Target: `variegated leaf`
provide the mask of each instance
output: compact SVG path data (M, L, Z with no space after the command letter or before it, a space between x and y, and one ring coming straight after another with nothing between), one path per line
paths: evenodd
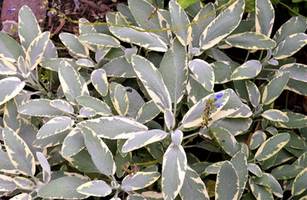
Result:
M17 133L18 133L21 127L21 117L17 110L18 108L18 107L17 103L15 99L11 99L10 101L6 102L4 109L3 120L3 122L4 126L9 127L14 131Z
M55 146L63 143L64 140L67 135L68 135L69 131L70 130L67 130L56 134L54 134L50 136L42 138L38 138L32 142L33 146L37 148L45 148Z
M219 144L222 148L228 155L233 156L242 148L239 147L241 147L240 145L235 138L230 132L223 128L219 127L215 127L211 129L214 136L217 140Z
M80 43L85 43L87 44L101 46L106 47L110 47L119 48L120 46L120 42L115 38L109 35L101 33L89 33L87 34L79 35L78 40L82 42Z
M126 17L128 22L131 22L131 25L137 26L138 24L135 19L130 9L127 5L123 4L118 4L117 6L117 10L124 16ZM130 1L128 4L130 5Z
M26 56L25 58L26 64L29 70L34 70L41 61L43 57L43 55L48 43L50 35L50 32L44 32L35 38L30 44L26 52Z
M221 12L206 28L202 34L200 40L200 47L205 50L210 48L217 44L219 42L230 34L239 24L242 18L243 13L244 11L245 1L243 0L237 0L230 6Z
M148 200L148 198L146 198L142 195L137 193L133 194L132 194L127 197L127 200Z
M196 200L197 199L208 200L210 199L205 185L204 183L197 173L193 169L188 166L187 167L186 173L185 175L184 182L180 191L180 193L179 193L182 200L188 200L192 199Z
M83 199L89 196L87 195L81 194L77 192L76 191L77 188L83 184L89 181L87 178L80 176L65 176L51 181L46 185L43 186L38 192L38 196L43 198L56 199Z
M256 177L254 180L256 184L264 186L270 188L271 192L276 196L280 198L283 198L283 190L281 186L276 179L272 175L264 172L262 177Z
M98 70L94 70L91 74L91 79L92 83L95 88L99 93L102 96L106 96L108 92L108 88L109 84L107 78L106 73L104 69L96 69Z
M252 163L248 163L247 166L248 167L248 171L250 171L250 172L258 177L261 177L263 174L260 168L257 164Z
M126 57L124 56L120 56L115 58L106 64L102 66L102 69L104 69L108 77L117 77L130 78L134 78L137 76L133 69L131 62L129 63Z
M74 122L71 118L63 116L64 117L57 117L53 118L43 125L38 132L36 137L39 139L43 139L62 132L68 129L73 126Z
M133 55L137 54L138 49L135 47L131 48L126 48L125 51L125 57L128 63L131 63L132 57Z
M171 97L172 103L176 102L177 103L181 101L185 92L188 77L187 58L187 54L185 46L182 45L176 37L172 42L171 48L165 53L162 60L160 64L159 70L163 78L163 80L169 92Z
M82 107L79 112L78 118L91 118L95 116L97 114L95 110L91 108L86 107Z
M70 157L66 157L65 159L70 162L70 164L76 168L78 170L82 172L89 173L101 173L97 168L93 162L92 158L91 160L91 156L85 147L80 152Z
M0 47L1 45L0 53L0 57L3 58L8 61L12 62L16 62L18 58L21 54L21 50L19 45L18 44L13 38L2 32L0 32Z
M140 171L136 173L130 176L131 175L127 175L123 180L122 183L122 187L124 191L128 191L137 190L147 187L159 179L160 175L160 173L158 172L145 172Z
M91 24L90 23L87 19L83 18L80 18L79 21L80 22L79 25L79 31L80 35L91 33L95 33L97 32L93 25Z
M0 166L0 171L2 172L6 172L12 174L19 174L18 170L15 167L11 162L11 160L9 158L8 153L1 150L0 151L0 155L1 159ZM0 136L2 139L2 133Z
M107 176L109 176L114 175L116 168L112 153L109 149L107 145L105 144L101 138L99 138L95 132L89 128L85 127L81 127L81 131L84 137L84 141L85 145L88 150L95 165L101 173Z
M122 151L124 153L137 149L138 149L146 145L162 140L168 136L168 133L162 130L157 129L153 129L153 130L146 131L138 133L133 135L127 140L126 141L123 146Z
M237 118L231 118L228 116L227 118L223 118L216 121L211 124L210 128L219 127L223 128L227 130L234 136L236 136L244 133L248 130L252 123L252 120L249 118L242 118L242 116L240 116ZM210 135L209 131L208 134L209 135Z
M240 66L241 65L235 62L225 61L217 61L212 63L211 64L211 65L214 71L215 79L215 83L222 84L231 81L231 76L233 72L236 68Z
M61 111L72 114L74 113L74 109L71 104L70 104L66 101L59 99L54 99L56 100L52 100L50 103L51 106Z
M64 94L69 102L73 105L74 105L78 102L76 102L76 97L84 95L88 95L88 89L86 84L83 78L78 71L73 68L68 62L64 61L63 60L60 64L58 74L59 74L59 78Z
M261 71L262 67L261 63L257 60L249 60L234 70L231 76L231 79L234 80L239 80L250 79L256 77Z
M267 105L271 103L276 99L277 99L284 89L289 79L290 75L290 73L289 72L285 72L281 73L277 72L277 74L264 88L262 96L262 103L265 105Z
M114 107L114 108L119 115L124 116L128 113L129 105L129 101L127 93L124 86L115 82L111 82L110 85L110 98Z
M266 35L254 32L243 32L245 33L240 33L232 35L226 38L225 41L227 44L233 47L244 49L253 50L266 50L273 49L276 45L275 41L266 36Z
M251 103L254 108L258 106L260 102L260 92L256 84L253 82L249 80L248 79L245 83L247 92L248 92L249 99Z
M21 81L19 78L15 77L7 77L9 78L4 78L0 80L0 105L4 104L5 103L16 96L24 87L25 86L25 82Z
M256 14L255 18L256 24L256 31L257 33L261 33L269 37L271 36L271 33L272 31L275 18L275 15L273 6L270 0L256 0L255 3L255 10Z
M198 81L203 85L205 89L209 91L213 91L214 84L215 80L214 71L212 67L205 61L200 59L194 59L189 62L189 68L192 72Z
M39 64L43 67L50 70L57 72L61 62L64 61L68 62L73 68L77 70L80 67L76 64L76 60L68 58L50 58L52 59L44 60Z
M307 185L305 180L307 179L307 168L306 168L300 172L295 178L292 186L291 193L294 197L295 196L302 194L307 188Z
M104 102L100 100L97 98L90 96L78 96L76 99L77 102L81 105L87 108L89 108L95 110L96 113L103 116L108 116L112 114L111 111L111 110L108 105Z
M171 19L172 28L181 27L186 26L184 25L190 24L190 20L189 20L188 16L184 10L178 3L174 1L170 1L169 4L169 8ZM178 39L183 46L187 46L191 42L192 30L191 26L187 26L189 27L185 28L174 31Z
M219 161L214 163L213 163L206 167L205 172L207 174L217 174L221 166L224 162L225 161Z
M253 150L260 146L264 141L265 143L265 141L267 137L265 133L262 130L258 130L254 132L251 138L250 142L250 146L249 146L251 150Z
M19 136L11 129L7 127L4 127L2 131L2 135L3 139L6 149L7 152L12 164L14 165L19 172L27 176L33 176L35 172L35 160L33 155L31 151L28 146L23 139Z
M287 133L280 133L278 134L273 136L264 142L258 149L255 155L255 159L256 159L259 161L267 160L269 158L275 155L279 151L287 144L290 139L290 135Z
M239 190L239 180L238 173L230 161L224 161L222 165L220 167L217 177L215 188L215 195L216 193L215 199L218 200L232 199L236 199L238 198Z
M167 108L171 110L172 106L171 104L171 100L169 92L158 69L149 61L142 57L137 55L136 55L132 57L132 64L135 71L138 77L142 82L147 91L152 99L156 104L161 111L163 111Z
M114 35L124 42L132 43L138 45L147 49L156 51L161 52L165 52L167 49L166 43L163 42L160 38L160 37L152 33L144 32L139 31L131 29L132 28L120 27L110 26L109 29L112 33ZM115 23L115 17L119 18L118 17L119 13L114 14L108 13L107 16L107 21L110 23ZM139 28L137 29L144 30L140 28Z
M211 92L206 90L203 86L196 78L193 74L190 73L189 75L188 82L186 88L188 96L188 102L190 107L191 107L203 98L211 93Z
M287 114L279 110L275 109L268 109L270 110L266 110L262 115L262 117L266 118L267 120L281 122L287 122L289 121L289 117L288 119Z
M289 63L291 64L286 64L280 67L279 70L281 72L290 72L290 78L298 81L307 82L307 65L302 64L298 63Z
M307 34L303 33L297 33L295 34L289 35L286 39L279 43L278 45L273 52L274 59L278 60L286 58L291 56L301 49L302 48L307 44Z
M84 139L80 129L78 128L73 128L65 138L62 145L62 156L65 157L70 157L78 153L83 149L85 148Z
M152 100L147 102L139 109L139 110L136 116L136 121L138 121L140 123L144 124L150 121L156 117L160 112L160 110Z
M145 126L142 124L124 117L115 116L113 117L101 117L96 119L88 120L77 124L78 127L83 127L83 126L87 127L91 129L100 137L111 139L127 139L131 137L131 134L136 134L134 133L146 131L148 130L147 126ZM104 131L101 131L101 127L103 127Z
M18 108L18 112L21 114L33 116L45 117L60 116L64 114L61 110L54 108L51 104L52 101L47 99L32 99L34 100L30 100L25 103Z
M95 55L95 59L98 64L108 53L112 48L108 47L105 47L99 46L96 51ZM114 47L113 49L115 49ZM118 49L117 47L116 49Z
M175 131L171 133L171 137L172 141L176 146L180 146L182 142L183 138L183 132L180 130L175 130Z
M15 183L20 189L31 190L35 189L36 186L34 182L31 180L27 178L23 177L17 177L19 176L15 177L14 176L14 181Z
M249 184L252 192L254 196L257 200L274 200L273 196L271 192L267 187L256 184L254 180L252 179L254 178L250 178L249 180Z
M283 165L273 169L271 172L271 173L277 180L281 180L292 179L296 177L300 172L304 170L304 167L297 165L293 165L294 164L290 165Z
M77 36L74 35L70 33L61 33L59 36L63 44L68 48L70 52L72 52L75 56L83 58L87 58L89 55L89 49L78 40Z
M5 59L0 58L0 75L15 75L17 73L17 69L16 68L12 63Z
M18 30L20 41L24 49L28 49L28 48L33 40L38 36L41 34L40 26L39 25L37 21L35 16L31 10L27 5L25 5L19 10L18 19Z
M175 144L171 144L167 149L163 157L162 170L162 190L163 196L165 200L171 200L175 198L178 194L179 193L184 181L187 167L187 160L185 152L182 146L176 146Z
M50 181L51 177L51 168L46 157L45 157L43 153L39 152L36 152L36 155L38 160L40 164L43 169L43 177L44 183L48 183Z
M137 114L140 109L145 103L144 99L143 98L139 93L139 92L131 87L127 86L126 85L125 90L126 91L128 98L129 104L129 108L126 116L131 118L136 119Z
M83 184L79 186L76 190L78 192L85 195L99 197L103 197L108 195L112 192L112 188L104 181L102 180L95 180Z
M92 68L95 67L95 64L91 61L89 59L81 58L77 60L76 63L78 65L82 67Z
M13 178L9 176L1 174L0 175L0 192L4 192L8 191L10 192L14 191L18 187L15 183Z

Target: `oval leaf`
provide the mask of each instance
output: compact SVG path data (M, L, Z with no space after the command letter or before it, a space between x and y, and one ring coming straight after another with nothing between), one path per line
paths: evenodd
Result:
M287 122L289 121L289 117L288 119L287 114L279 110L275 109L268 109L270 110L266 110L262 115L262 117L263 117L268 120L272 121L283 122Z
M99 93L102 96L106 96L108 92L108 87L109 83L108 82L106 73L104 69L96 69L98 70L94 70L91 74L91 79L92 83L95 88Z
M0 106L14 97L24 88L25 84L25 82L22 82L19 78L15 77L7 77L9 78L4 78L0 80Z
M78 40L84 43L90 44L93 45L101 46L106 47L110 47L119 48L120 46L120 44L118 40L111 36L106 34L100 33L87 33L89 34L84 34L78 37Z
M257 60L249 60L242 65L235 69L232 74L231 77L232 80L239 80L250 79L256 77L260 72L262 68L262 67L261 63Z
M146 187L150 185L159 179L160 175L160 173L158 172L138 172L135 174L126 176L123 180L122 182L122 186L123 190L127 191L138 190Z
M51 106L51 102L53 101L46 99L33 99L35 100L30 100L25 103L18 108L18 112L22 114L33 116L45 117L58 116L63 115L63 111L62 111Z
M92 181L85 183L81 185L77 188L77 192L81 193L81 194L98 197L103 197L108 195L112 192L112 188L104 181L100 180L95 180L93 181Z
M16 62L21 54L21 50L19 45L18 44L13 38L2 32L0 32L0 45L1 47L0 52L0 56L8 61L12 62Z
M38 132L36 137L38 138L36 139L43 139L47 137L49 137L62 132L70 128L74 124L74 120L71 119L71 118L63 116L64 117L57 117L53 118L43 125Z

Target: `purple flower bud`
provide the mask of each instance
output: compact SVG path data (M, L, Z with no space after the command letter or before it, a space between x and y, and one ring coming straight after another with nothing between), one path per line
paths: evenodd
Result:
M218 108L224 105L222 103L218 103L216 107Z
M218 99L222 97L224 95L222 93L218 93L216 96L216 99Z
M8 12L11 13L16 10L15 9L15 8L10 8L9 7Z

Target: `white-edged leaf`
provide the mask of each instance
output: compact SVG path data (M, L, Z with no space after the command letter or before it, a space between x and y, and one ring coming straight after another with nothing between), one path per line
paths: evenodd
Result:
M108 116L112 114L111 110L107 104L99 99L91 96L78 96L76 99L79 104L85 107L95 110L96 113L103 116Z
M174 28L178 27L182 27L188 24L190 24L190 20L189 20L188 16L184 10L178 3L174 1L170 1L169 4L169 8L171 20L172 27ZM186 28L174 31L178 39L182 45L187 46L191 41L192 32L192 28L193 27L189 26Z
M266 139L267 137L265 133L261 130L258 130L254 132L251 138L250 143L250 149L253 150L260 146Z
M168 133L162 130L157 129L153 129L153 130L146 131L135 134L130 137L129 138L124 144L122 148L122 152L124 153L140 148L144 146L155 142L160 141L167 137Z
M76 190L78 192L82 194L92 196L99 197L103 197L109 195L112 191L112 189L105 181L101 180L95 180L83 184L79 186Z
M251 163L249 163L247 164L248 170L249 171L258 177L261 177L263 174L260 168L257 164Z
M250 79L256 77L261 71L262 67L261 63L257 60L249 60L234 70L231 76L231 79L234 80L239 80Z
M158 172L150 172L140 171L136 173L130 176L131 175L127 175L123 180L122 183L122 187L124 191L128 191L137 190L147 187L159 179L160 175L160 173Z
M63 111L59 110L50 105L52 101L48 99L32 99L34 100L30 100L25 103L18 108L18 112L21 114L33 116L46 117L50 117L59 116L63 115Z
M39 152L36 152L36 155L38 160L40 164L43 169L43 179L45 183L48 183L50 181L51 177L51 168L46 157L45 157L43 153Z
M140 123L144 124L150 121L156 117L161 111L160 110L152 100L147 102L138 110L136 117L136 121L138 121Z
M163 196L165 200L171 200L175 198L178 194L179 193L184 181L185 176L187 167L187 158L184 150L182 146L176 146L176 145L172 143L167 149L163 157L162 170L162 190Z
M119 115L124 116L127 114L129 107L129 101L127 93L125 89L125 87L120 84L115 82L111 82L110 85L110 98L112 102L114 108L117 112Z
M70 117L63 116L61 117L57 117L53 118L43 125L39 130L36 137L38 138L36 139L43 139L62 132L68 129L73 126L74 122Z
M101 138L99 138L95 132L89 128L85 127L81 127L81 131L84 137L84 143L88 150L95 165L101 173L106 175L109 176L114 174L116 169L115 162L114 162L112 153L109 149L107 145L105 144Z
M183 138L183 132L180 130L175 130L175 131L171 133L171 137L172 141L176 146L180 146L182 142Z
M19 10L18 19L18 30L20 41L24 49L29 49L28 48L33 40L38 36L41 34L40 26L39 25L37 21L35 16L31 10L27 5L25 5Z
M273 6L270 0L256 0L255 3L255 14L256 31L257 33L261 33L269 37L271 36L271 33L272 31L275 18L275 15Z
M16 62L18 58L21 54L21 50L19 45L18 44L13 38L2 32L0 32L0 47L1 45L0 53L0 57L5 59L8 61L12 62Z
M289 120L289 119L286 113L283 112L279 110L275 109L270 109L263 112L262 117L263 117L268 120L272 121L283 122L288 122Z
M38 192L38 196L43 198L56 199L83 199L89 196L81 194L75 191L81 185L89 181L87 178L79 176L65 176L60 178L51 181L46 185L43 186Z
M289 63L291 64L286 64L280 67L279 70L281 72L290 72L290 78L298 81L307 82L307 65L298 63Z
M76 102L76 97L84 95L86 95L89 93L87 87L86 83L85 83L83 78L78 71L73 68L68 62L64 61L63 60L60 64L58 74L59 74L59 78L64 94L69 102L73 105L74 105L78 102Z
M120 44L118 40L111 36L106 34L100 33L89 33L81 35L77 39L83 43L85 43L93 45L101 46L106 47L110 47L119 48L120 46Z
M119 56L113 59L109 62L107 64L103 65L102 69L105 70L107 76L112 77L118 77L131 78L135 78L136 76L131 63L130 61L130 64L125 56Z
M95 88L99 93L102 96L106 96L108 92L108 88L109 84L108 82L106 73L104 69L96 69L98 70L94 70L91 74L91 79L92 83Z
M262 173L264 174L260 177L256 177L254 180L256 184L264 186L270 188L271 192L275 195L280 198L283 198L283 190L281 186L276 179L272 175L267 173Z
M51 106L61 111L72 114L74 113L74 109L71 104L70 104L66 101L59 99L54 99L56 100L52 100L50 103Z
M255 155L255 160L256 158L259 162L260 161L266 160L273 156L277 153L287 144L290 139L290 135L287 133L280 133L278 134L273 136L265 141L258 149Z
M136 134L134 133L146 131L149 129L147 127L140 123L129 119L124 117L115 116L113 117L101 117L96 119L88 120L77 124L78 128L79 127L85 126L91 129L100 137L111 139L127 139L131 137L131 134ZM104 131L101 131L102 126Z
M306 168L300 172L295 178L292 186L291 192L293 196L296 196L302 194L307 188L306 180L307 178L307 168Z
M14 97L24 88L25 84L25 82L21 81L19 78L15 77L7 77L9 78L4 78L0 80L0 105L4 104L5 103Z
M65 157L70 157L78 153L83 149L85 148L84 139L80 129L78 128L73 128L65 138L62 145L62 156Z
M243 0L237 0L231 5L218 15L206 28L202 34L200 40L200 47L205 50L210 48L217 44L219 42L230 34L239 24L242 18L243 12L244 14L245 1Z
M238 197L239 191L239 180L238 173L230 161L224 161L222 165L220 167L217 177L215 188L216 195L215 200L235 199L239 198Z
M189 62L189 68L192 72L198 81L203 85L205 89L209 91L213 91L214 84L215 80L214 71L212 67L205 61L200 59L194 59Z
M2 129L2 135L3 139L6 149L7 152L12 164L14 165L19 172L27 176L33 176L35 172L35 160L33 155L31 151L28 146L23 139L19 136L11 129L7 127L6 127Z
M13 191L16 189L17 189L18 186L14 183L14 179L11 177L6 175L0 174L0 192Z
M18 133L21 127L21 117L19 113L17 111L18 107L17 103L15 99L11 99L10 101L6 102L4 109L3 118L3 125L10 128L17 133Z
M168 90L159 71L158 70L151 62L141 56L135 55L132 58L132 64L135 71L138 77L142 82L147 91L152 99L154 101L161 111L163 111L167 108L171 110L171 108L172 108L170 95Z
M15 183L20 189L31 190L35 189L35 183L31 180L27 178L18 176L16 177L14 177L14 181Z
M253 107L257 107L259 105L260 101L260 92L256 84L253 82L249 80L248 79L245 83L247 92L248 92L249 100L251 103Z
M267 187L260 185L256 184L253 178L250 178L249 181L249 185L254 196L254 198L264 200L264 199L267 200L274 200L273 196L271 192Z
M17 69L16 68L12 63L5 59L0 58L0 75L15 75L17 73Z
M78 37L70 33L61 33L59 36L59 37L64 45L68 48L70 52L71 52L78 57L87 58L89 54L89 49L78 40Z

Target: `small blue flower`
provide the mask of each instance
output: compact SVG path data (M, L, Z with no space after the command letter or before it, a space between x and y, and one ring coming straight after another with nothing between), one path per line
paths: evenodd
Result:
M216 96L216 99L218 99L222 97L224 95L222 93L218 93Z
M11 13L16 10L15 9L15 8L10 8L9 7L8 12Z
M224 105L222 103L218 103L216 107L217 108L221 107L222 106Z

